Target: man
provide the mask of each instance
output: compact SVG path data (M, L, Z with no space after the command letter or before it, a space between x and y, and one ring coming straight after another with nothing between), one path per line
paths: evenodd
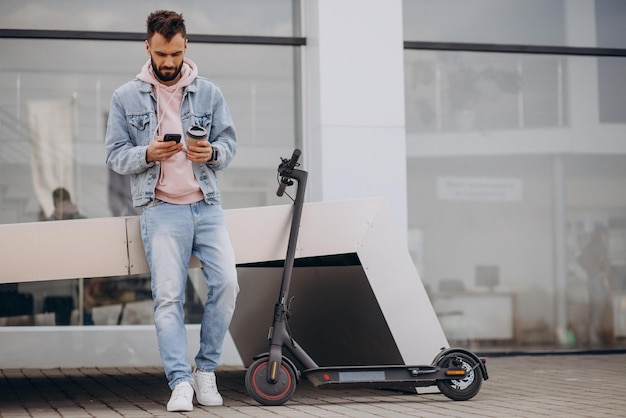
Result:
M48 220L57 220L80 219L85 218L79 211L75 204L71 201L71 196L68 190L62 187L57 187L52 193L52 197L55 209L51 216L45 219Z
M208 80L198 76L196 64L185 57L187 46L185 21L180 13L160 10L148 15L146 49L150 58L135 79L116 89L112 98L105 141L107 165L119 174L130 175L132 200L135 207L143 207L140 223L144 248L151 272L155 322L159 351L172 394L167 406L167 411L192 411L194 390L198 402L203 405L223 405L223 400L217 389L214 370L218 363L224 338L230 324L238 291L234 253L226 227L216 175L216 171L226 168L236 152L236 138L232 119L220 90ZM188 359L183 307L188 265L192 253L201 261L204 277L209 289L201 325L199 351L195 358L195 370L192 374ZM206 128L209 137L193 146L186 144L185 133L192 125ZM162 140L165 134L181 134L181 143Z
M599 223L595 225L588 242L581 252L578 258L578 262L587 274L589 298L589 341L591 345L597 345L601 343L604 336L607 334L604 329L608 321L605 319L605 312L609 304L611 293L610 279L611 273L611 265L609 257L608 238L609 229L604 225Z

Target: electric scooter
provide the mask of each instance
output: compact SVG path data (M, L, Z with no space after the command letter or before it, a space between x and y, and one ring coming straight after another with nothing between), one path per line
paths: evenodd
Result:
M415 392L417 387L437 386L441 393L452 400L462 401L471 399L479 392L483 380L487 380L488 376L484 358L479 358L476 354L461 348L442 348L430 365L380 365L320 367L292 337L287 322L291 315L288 297L303 206L308 172L297 168L301 150L295 149L290 159L282 158L278 168L279 186L276 195L283 196L287 187L292 186L295 180L298 184L293 209L289 239L278 301L274 309L273 321L268 334L269 352L257 355L247 370L245 378L246 388L250 396L262 405L272 406L281 405L288 401L294 393L301 377L306 377L316 388L349 387L390 388ZM287 350L291 354L291 358L284 355L282 350ZM296 368L296 362L301 366Z

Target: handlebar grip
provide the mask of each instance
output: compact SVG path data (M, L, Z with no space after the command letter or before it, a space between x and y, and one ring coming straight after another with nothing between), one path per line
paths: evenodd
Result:
M287 170L292 170L294 169L301 154L301 150L296 148L293 152L291 157L286 167L284 168Z

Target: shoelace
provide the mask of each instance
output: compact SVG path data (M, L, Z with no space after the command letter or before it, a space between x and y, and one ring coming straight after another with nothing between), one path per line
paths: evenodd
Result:
M202 392L209 392L216 393L218 392L216 382L215 375L212 374L198 373L198 377L200 378L201 382L200 388L202 389Z
M191 386L184 385L180 386L177 386L174 391L173 395L173 399L177 399L183 397L188 398L193 395L192 394L193 389Z

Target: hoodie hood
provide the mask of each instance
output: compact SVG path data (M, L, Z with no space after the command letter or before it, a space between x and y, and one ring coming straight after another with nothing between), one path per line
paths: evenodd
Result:
M165 85L155 76L150 59L147 60L137 78L142 81L151 84L158 104L157 109L157 126L154 133L154 137L161 132L166 133L182 133L182 125L180 121L179 109L183 88L189 85L194 81L198 74L198 70L196 64L188 58L184 58L179 80L174 84L170 86Z

